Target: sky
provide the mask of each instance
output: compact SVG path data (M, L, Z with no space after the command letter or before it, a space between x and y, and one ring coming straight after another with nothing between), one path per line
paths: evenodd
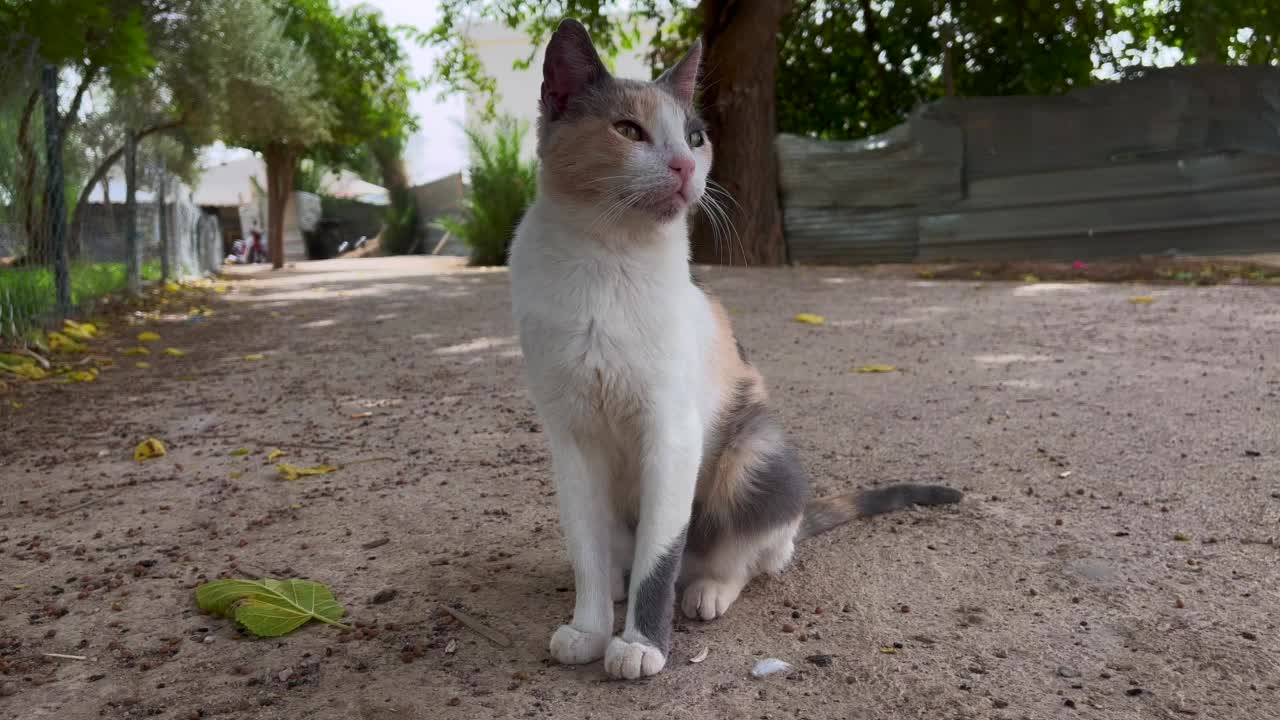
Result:
M430 87L414 93L411 99L413 109L419 120L420 130L412 136L406 148L405 159L411 183L420 184L462 170L466 164L466 141L461 126L464 116L464 99L459 94L439 101L439 88ZM438 0L339 0L338 4L344 8L362 4L378 8L389 26L408 25L425 30L434 25L438 12ZM415 75L425 78L431 71L436 51L419 47L416 43L401 40L408 55ZM246 156L249 151L226 147L219 143L205 152L205 164L217 164Z

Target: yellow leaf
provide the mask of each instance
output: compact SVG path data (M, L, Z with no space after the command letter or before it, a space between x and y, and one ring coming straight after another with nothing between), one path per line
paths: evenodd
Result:
M884 654L897 654L897 649L892 646L881 646L879 649L880 652Z
M16 411L24 408L24 404L18 401L10 399L9 403L12 409Z
M230 473L229 477L234 480L239 479L243 476L243 471L235 471Z
M161 339L160 335L151 331L145 331L138 334L137 339L141 342L153 342Z
M918 278L925 279L932 279L935 277L935 273L930 270L922 270L917 272Z
M337 467L324 465L305 468L298 467L283 463L279 463L276 467L282 479L290 481L297 480L301 477L327 474L336 471Z
M146 361L135 361L135 367L141 369L147 369L151 368L151 364Z
M98 375L98 368L91 368L87 370L72 371L65 374L63 382L69 383L76 382L91 382L97 379Z
M127 356L144 356L150 354L150 350L145 347L139 346L124 350L123 354Z
M228 285L222 284L218 284L213 287L215 293L221 295L226 294L230 289Z
M807 313L801 313L794 316L794 321L805 324L820 325L825 324L825 318L819 315Z
M0 393L4 393L10 391L10 385L4 381L0 379Z
M7 372L17 376L31 380L40 380L45 378L48 374L44 369L35 364L33 360L24 359L11 364L0 362L0 371Z
M176 348L169 347L164 350L165 354L172 357L183 357L186 355L186 351Z
M861 366L855 369L855 372L862 373L888 373L898 371L895 365L874 364Z
M298 510L302 508L302 505L298 503L294 503L289 506L290 511L291 510Z
M157 439L153 438L149 438L137 446L134 452L134 458L136 462L141 462L166 455L166 449L163 443Z
M105 369L115 367L115 361L110 358L94 358L93 363L100 369Z
M1154 302L1155 298L1151 296L1133 296L1129 298L1129 302L1135 304L1150 304Z
M264 355L259 353L245 355L243 359L246 361L260 361L264 359Z
M288 453L282 450L278 449L272 449L268 455L268 461L274 461L278 458L287 455Z
M235 456L246 456L250 454L250 449L246 448L240 448L230 452L230 455Z
M48 343L49 349L56 352L69 353L81 353L87 350L86 346L61 332L52 331L48 333Z
M165 283L164 287L165 291L171 293L178 293L181 289L180 284L170 281Z
M1022 279L1024 283L1032 284L1040 282L1040 280L1037 275L1031 274L1025 274Z
M77 339L86 341L94 338L98 333L98 328L91 323L78 323L67 318L64 322L64 333L69 336Z

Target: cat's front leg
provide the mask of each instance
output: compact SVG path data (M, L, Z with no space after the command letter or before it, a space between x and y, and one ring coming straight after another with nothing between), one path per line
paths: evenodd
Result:
M610 470L606 454L600 446L570 432L559 432L549 429L561 527L574 571L575 585L575 604L572 622L559 627L553 634L550 643L550 653L559 662L565 664L583 664L597 660L605 655L613 624L612 561L610 546L612 514L608 500L609 476Z
M631 568L628 609L624 633L610 642L605 658L605 668L610 677L632 679L653 675L663 669L670 647L675 587L690 518L702 448L701 427L692 408L683 408L656 416L642 441L640 508L635 538L636 543Z

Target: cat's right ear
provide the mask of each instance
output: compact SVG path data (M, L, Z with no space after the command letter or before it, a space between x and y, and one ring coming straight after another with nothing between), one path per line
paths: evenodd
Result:
M543 65L543 81L541 89L541 102L543 114L547 120L553 121L563 116L573 98L592 85L609 77L609 73L598 54L585 27L575 19L564 19L552 36L547 48Z

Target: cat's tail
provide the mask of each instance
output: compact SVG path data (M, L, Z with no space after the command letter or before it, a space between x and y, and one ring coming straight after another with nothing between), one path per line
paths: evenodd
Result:
M832 496L811 501L806 507L796 540L798 541L818 535L860 517L868 517L901 509L914 505L936 505L959 503L963 496L959 490L937 485L900 484L854 493Z

